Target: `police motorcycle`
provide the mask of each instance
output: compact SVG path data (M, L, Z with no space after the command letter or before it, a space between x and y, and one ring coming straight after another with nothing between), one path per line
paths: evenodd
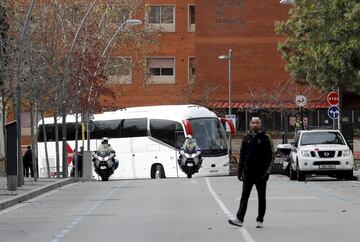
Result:
M93 153L93 162L94 164L95 172L101 177L102 181L108 181L109 177L114 173L114 171L118 168L119 162L115 157L115 152L108 143L108 139L107 138L103 138L102 142L98 150Z
M188 178L191 178L193 174L198 173L199 170L202 164L202 161L201 152L192 136L187 136L184 143L180 150L180 154L178 159L178 163L181 170L186 174Z

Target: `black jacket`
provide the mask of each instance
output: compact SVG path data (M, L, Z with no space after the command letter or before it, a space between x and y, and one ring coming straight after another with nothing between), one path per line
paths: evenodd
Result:
M244 137L241 148L240 153L240 159L238 173L238 178L242 180L256 180L267 177L273 161L273 145L271 139L265 132L262 131L256 134L254 133L249 133Z
M32 166L32 150L27 150L24 155L23 158L23 163L25 167L29 167Z

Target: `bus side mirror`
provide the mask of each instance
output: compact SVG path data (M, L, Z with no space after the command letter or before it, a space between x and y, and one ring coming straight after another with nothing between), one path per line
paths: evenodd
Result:
M191 122L189 120L185 119L184 121L183 119L183 123L185 127L186 133L186 135L193 135L193 131Z
M232 134L236 133L236 130L234 125L232 121L224 118L220 118L221 123L225 126L227 124L229 125L230 129L230 133Z

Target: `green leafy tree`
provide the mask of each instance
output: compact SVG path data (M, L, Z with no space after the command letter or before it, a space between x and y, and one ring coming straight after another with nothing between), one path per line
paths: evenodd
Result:
M294 81L300 83L308 83L324 91L337 90L342 94L345 91L356 92L360 90L360 4L359 0L296 0L293 6L290 10L290 15L287 21L275 22L275 29L276 33L286 36L286 40L278 44L278 48L287 62L286 69L291 75Z

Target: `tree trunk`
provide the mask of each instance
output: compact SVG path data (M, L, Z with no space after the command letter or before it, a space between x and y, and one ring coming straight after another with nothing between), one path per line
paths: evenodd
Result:
M59 143L59 132L57 118L57 114L55 111L54 116L54 120L55 136L55 140L56 158L56 174L57 178L60 178L60 160Z
M31 135L32 145L31 143L32 151L32 157L33 171L34 181L36 181L38 180L37 167L36 144L37 141L34 128L34 101L33 97L30 97L30 119L31 131Z
M47 175L49 179L51 176L50 171L50 167L48 155L47 140L46 130L44 118L44 112L42 109L41 114L41 116L43 129L43 133L45 149L45 154L47 170Z

